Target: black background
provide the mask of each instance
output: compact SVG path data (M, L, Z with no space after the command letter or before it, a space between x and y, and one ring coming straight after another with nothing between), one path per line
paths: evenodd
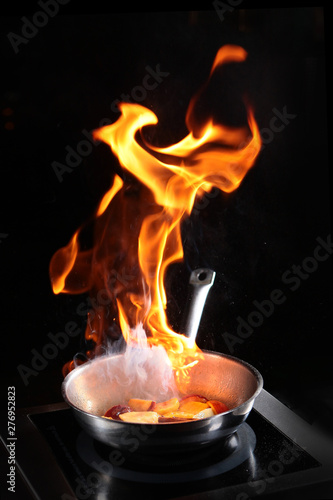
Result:
M97 128L104 117L115 121L118 115L111 108L113 101L142 83L148 65L170 74L141 103L156 112L160 122L153 139L166 144L179 140L186 132L184 118L190 98L206 79L218 48L227 43L241 44L248 52L248 60L240 67L231 67L221 74L206 104L213 107L225 123L238 124L242 119L244 110L240 96L245 92L254 107L259 129L269 128L275 110L295 115L281 132L273 134L238 190L228 196L220 193L201 204L183 229L186 261L170 269L168 288L170 321L176 328L184 311L188 272L198 266L209 266L217 272L216 282L209 296L198 337L199 347L230 353L223 333L236 334L238 317L245 319L255 308L253 301L267 300L274 289L281 289L287 298L244 342L235 345L232 354L255 365L264 376L265 387L312 423L328 427L332 418L331 321L331 258L322 263L294 292L281 279L283 273L312 256L319 236L326 241L330 232L330 182L327 122L328 60L324 27L328 24L326 10L320 7L257 7L245 1L220 18L211 3L181 7L172 5L147 12L134 5L132 12L108 11L97 3L84 7L71 0L25 44L20 44L16 55L7 35L11 32L22 35L22 15L31 20L40 7L36 4L7 7L1 18L1 223L0 227L1 301L1 376L4 387L16 385L18 407L61 401L61 367L81 348L86 319L77 313L77 307L86 297L52 294L48 271L50 259L56 250L67 243L74 232L93 212L110 183L117 165L108 147L97 145L72 172L64 173L61 183L51 165L55 161L65 164L66 146L76 147L84 138L82 131ZM82 332L24 384L17 369L20 364L30 368L35 348L40 354L49 340L48 334L63 331L68 321L75 321Z

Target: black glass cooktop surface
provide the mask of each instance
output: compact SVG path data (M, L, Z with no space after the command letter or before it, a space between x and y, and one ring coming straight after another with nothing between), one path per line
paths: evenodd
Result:
M189 456L184 456L180 450L166 460L162 457L153 461L122 456L120 452L112 449L94 440L81 429L69 409L31 415L30 419L43 435L76 496L63 495L62 500L76 499L102 499L106 498L125 499L134 494L144 494L145 498L170 499L224 490L236 485L245 485L234 498L240 500L264 494L268 487L285 475L318 467L322 465L306 451L296 444L255 410L251 412L247 420L234 435L208 449L198 450Z

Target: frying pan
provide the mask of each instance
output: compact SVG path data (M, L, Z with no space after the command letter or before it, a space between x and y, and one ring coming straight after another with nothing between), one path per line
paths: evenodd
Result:
M200 394L208 398L224 402L231 409L224 413L200 420L151 424L133 423L102 418L103 414L112 406L128 400L133 397L144 397L152 391L157 379L154 370L148 363L145 368L148 375L136 394L123 368L128 361L126 352L121 354L100 356L76 368L65 377L62 386L63 397L74 413L76 419L82 428L93 438L119 451L125 456L137 454L151 457L178 453L188 453L201 447L207 447L233 434L246 419L252 408L255 399L263 388L263 379L258 370L246 362L231 356L211 351L203 351L204 357L190 370L190 379L186 389L186 394ZM215 275L212 271L200 269L191 274L193 292L190 304L187 325L189 336L194 338L200 319L203 306Z

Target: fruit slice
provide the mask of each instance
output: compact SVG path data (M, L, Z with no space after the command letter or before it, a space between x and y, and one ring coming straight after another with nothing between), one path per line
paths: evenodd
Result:
M158 403L157 402L155 408L154 406L154 411L161 415L172 412L177 411L179 407L179 400L176 398L172 398L168 400Z
M207 403L212 409L214 412L214 414L218 414L223 413L230 410L229 409L224 403L223 403L217 400L209 400Z
M177 411L173 412L171 412L159 417L159 423L168 422L182 422L189 421L193 420L193 415L189 413Z
M154 424L158 423L159 419L159 414L155 412L151 411L138 412L134 411L136 412L130 412L124 413L119 416L121 420L125 422L138 423L147 423Z
M183 418L181 417L170 417L160 416L159 419L159 423L169 423L176 422L180 423L183 422L187 422L194 419Z
M131 411L145 412L146 411L152 411L156 405L155 401L149 400L139 399L133 398L128 401L128 405L131 409Z
M180 400L180 404L191 401L206 403L207 403L207 398L204 396L196 394L192 394L184 397Z
M208 408L207 408L194 415L194 419L199 419L208 418L214 416L215 414L212 408L210 407Z
M120 414L121 414L132 411L130 410L132 409L128 406L122 405L115 405L108 409L104 415L104 417L110 418L114 420L119 420Z
M170 412L163 415L163 417L175 419L187 419L185 420L191 419L192 421L193 417L193 414L191 413L180 411L173 411L175 412Z
M194 415L205 409L209 407L207 403L205 403L198 401L189 401L185 400L184 402L180 403L179 410L180 411L191 413L193 415Z

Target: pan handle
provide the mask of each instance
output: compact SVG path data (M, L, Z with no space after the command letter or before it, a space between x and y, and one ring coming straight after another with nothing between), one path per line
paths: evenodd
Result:
M186 310L184 316L184 320L181 331L185 336L192 340L194 345L203 311L209 291L214 282L216 273L208 268L200 268L191 272L189 283L190 285L190 293L187 301Z

